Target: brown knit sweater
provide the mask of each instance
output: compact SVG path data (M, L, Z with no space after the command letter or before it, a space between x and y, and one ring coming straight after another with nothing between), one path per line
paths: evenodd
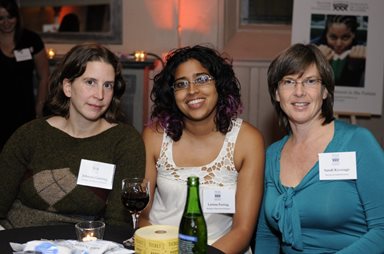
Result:
M132 126L120 124L92 137L86 138L75 138L49 125L45 119L39 119L28 123L17 130L4 147L0 155L0 224L6 228L71 223L87 219L104 219L108 224L122 225L126 224L133 225L128 211L124 209L120 199L121 181L124 177L144 176L145 158L144 144L139 134ZM81 159L97 161L116 165L113 186L112 190L77 185L76 183Z

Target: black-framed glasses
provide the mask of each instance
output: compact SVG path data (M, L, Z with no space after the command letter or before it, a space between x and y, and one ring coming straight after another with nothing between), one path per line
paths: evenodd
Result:
M174 91L184 90L190 87L191 83L192 84L199 86L202 86L210 83L214 78L208 74L200 74L202 75L198 75L193 81L191 81L184 79L177 80L173 83L172 88L173 86Z
M321 84L322 80L318 78L314 77L310 77L301 81L293 79L287 78L285 78L280 81L279 82L279 86L283 88L292 88L296 87L296 85L301 83L304 87L308 88L315 87L320 84Z

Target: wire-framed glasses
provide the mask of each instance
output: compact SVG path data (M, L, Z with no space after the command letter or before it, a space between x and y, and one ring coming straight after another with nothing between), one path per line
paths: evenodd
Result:
M289 89L292 88L296 87L296 85L301 83L305 88L310 88L315 87L320 84L322 80L316 77L308 77L310 78L305 78L305 79L301 81L293 79L288 78L284 78L278 83L281 88Z
M191 84L193 84L200 87L208 84L213 80L214 80L214 78L208 74L200 74L202 75L198 75L193 81L191 81L184 79L180 79L175 81L172 86L174 90L174 91L178 91L187 89L189 88Z

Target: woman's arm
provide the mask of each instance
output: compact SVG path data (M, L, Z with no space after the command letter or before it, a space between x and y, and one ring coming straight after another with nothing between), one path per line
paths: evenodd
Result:
M264 194L262 204L260 210L258 221L256 229L255 240L255 245L254 249L255 253L280 254L280 239L277 235L277 232L273 231L273 230L267 221L265 210L265 204L267 199L271 197L266 196L268 188L272 188L268 192L276 193L277 190L275 188L273 182L271 178L273 174L269 172L274 171L275 157L274 155L277 151L270 148L266 150L266 157L264 177ZM273 194L272 198L275 198Z
M105 218L108 223L116 225L131 224L131 216L127 209L122 205L121 197L122 179L129 177L143 177L145 170L145 155L144 144L140 134L131 126L127 126L121 129L119 134L121 137L116 142L115 147L106 147L106 149L111 150L114 155L114 162L116 166L114 178L113 187L108 197L108 201L105 214Z
M250 240L253 234L257 219L261 203L263 193L264 169L265 151L263 138L260 132L250 124L243 122L235 147L235 164L239 173L237 181L236 202L236 211L233 217L233 224L231 230L225 235L215 242L213 246L219 249L225 253L242 253L249 248Z
M360 239L337 253L344 254L371 253L384 253L384 246L383 242L384 238L384 201L383 197L384 189L383 181L384 177L384 154L383 150L373 135L368 130L360 128L350 140L352 141L347 146L349 151L356 151L357 175L356 184L359 195L364 208L367 226L367 233L363 235Z
M264 201L261 207L258 221L256 233L255 238L255 245L254 249L255 253L259 253L278 254L280 253L280 241L278 237L274 234L272 232L271 228L268 226L267 221L265 216L264 205Z
M39 85L37 97L36 102L36 114L38 117L42 116L43 112L43 106L46 99L47 94L48 90L49 74L50 73L49 68L48 60L45 49L44 47L41 51L34 55L34 61L36 68L37 75L39 80Z
M0 154L0 171L1 175L0 180L0 219L5 218L14 201L15 201L19 192L20 184L22 178L27 170L29 163L31 151L33 150L33 145L37 142L31 142L31 134L33 137L35 133L30 131L30 125L24 126L15 131L13 135L8 140Z
M146 163L145 178L149 179L150 185L150 199L148 204L145 208L140 215L139 220L139 227L147 226L151 224L149 220L149 213L151 209L155 192L157 175L156 164L160 151L161 144L162 142L162 138L163 134L158 132L151 127L146 127L143 132L143 138L145 146L146 154Z

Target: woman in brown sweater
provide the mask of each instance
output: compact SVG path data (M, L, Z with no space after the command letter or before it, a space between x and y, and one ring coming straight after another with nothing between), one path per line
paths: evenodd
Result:
M119 105L125 86L121 72L119 60L107 48L94 44L76 46L69 51L53 74L51 80L47 106L52 115L45 118L31 121L18 129L6 144L0 156L0 224L6 228L68 223L73 223L83 220L103 219L110 224L131 224L131 217L120 202L121 179L128 177L144 175L145 154L142 140L139 133L131 126L119 123Z

